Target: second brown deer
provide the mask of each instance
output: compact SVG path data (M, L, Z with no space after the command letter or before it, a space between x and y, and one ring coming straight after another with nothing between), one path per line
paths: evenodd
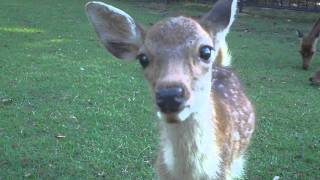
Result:
M306 35L305 35L300 31L298 29L297 33L300 40L300 49L299 51L301 55L302 59L302 68L306 70L308 69L311 61L316 51L316 47L319 36L320 30L320 18L319 18L314 25L310 32Z
M255 126L255 115L252 105L245 94L237 77L229 68L215 65L215 60L220 60L219 64L229 57L221 48L226 48L225 38L233 21L236 10L236 0L219 0L210 11L198 21L187 17L178 17L168 18L155 24L146 30L139 25L131 16L119 9L101 2L89 2L86 6L86 12L101 42L107 50L117 58L130 60L137 59L141 65L144 76L149 83L156 110L159 116L160 138L160 144L156 167L158 179L163 180L188 180L211 179L224 179L239 178L243 173L245 158L245 153Z

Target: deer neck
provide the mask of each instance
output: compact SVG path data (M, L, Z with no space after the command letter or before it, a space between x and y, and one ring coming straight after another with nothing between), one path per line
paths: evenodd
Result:
M312 38L317 39L316 36L320 31L320 18L319 18L316 23L315 23L313 27L309 33L309 37L314 37Z
M212 102L209 93L210 102L202 103L201 110L189 117L186 121L175 124L169 124L165 122L161 122L161 144L164 161L168 169L168 171L179 176L184 175L186 178L178 177L181 179L202 179L215 178L219 169L219 161L220 163L219 154L220 150L216 142L215 130L216 128L214 122L215 115L213 102Z

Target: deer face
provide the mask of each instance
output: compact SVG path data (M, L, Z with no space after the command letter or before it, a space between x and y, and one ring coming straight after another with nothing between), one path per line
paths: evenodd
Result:
M163 21L158 22L147 30L143 30L128 14L112 6L99 2L89 2L86 6L87 14L95 29L100 40L110 53L121 59L137 59L142 66L142 70L146 79L149 83L156 107L162 116L169 122L174 122L183 121L198 111L197 109L202 107L203 98L210 98L212 64L216 56L216 49L218 49L221 41L225 38L226 32L234 18L231 12L232 0L220 0L214 7L200 22L194 20L189 18L181 17L169 18Z
M302 58L302 68L306 70L308 69L313 56L315 53L316 49L316 45L319 35L319 34L314 35L316 36L304 36L303 32L297 31L298 36L300 40L300 49L299 51Z
M301 46L300 55L301 53L302 61L302 65L303 69L307 70L309 68L310 62L315 52L314 48L313 48L312 44L310 44L302 43Z
M178 119L186 119L191 113L192 109L199 105L198 99L202 98L198 96L208 96L203 98L209 98L211 83L211 67L215 57L215 47L209 34L194 20L182 17L176 17L160 22L156 24L148 30L144 43L139 52L138 58L143 68L144 74L150 85L158 108L161 113L170 116L177 114L181 117Z

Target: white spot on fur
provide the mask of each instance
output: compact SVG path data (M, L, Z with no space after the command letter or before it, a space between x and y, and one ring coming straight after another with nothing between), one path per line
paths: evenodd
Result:
M239 132L235 130L234 132L233 130L232 136L235 141L239 141L240 140L240 136Z
M249 125L250 124L254 124L255 122L255 117L253 113L250 113L248 120Z
M244 135L248 137L248 136L252 135L252 134L254 130L253 128L247 128L247 129L244 133Z
M218 87L218 89L223 89L224 87L224 85L223 84L219 84Z

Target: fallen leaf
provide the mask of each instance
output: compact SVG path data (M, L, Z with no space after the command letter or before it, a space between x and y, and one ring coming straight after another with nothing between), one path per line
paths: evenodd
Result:
M8 105L12 103L14 101L10 98L1 98L1 103L4 105Z
M281 178L278 176L274 176L273 180L279 180Z
M103 170L102 172L98 172L98 176L105 176L105 172Z
M29 177L33 174L29 173L26 173L25 172L24 177Z
M62 139L67 137L63 135L58 134L60 135L58 135L54 136L58 139Z

